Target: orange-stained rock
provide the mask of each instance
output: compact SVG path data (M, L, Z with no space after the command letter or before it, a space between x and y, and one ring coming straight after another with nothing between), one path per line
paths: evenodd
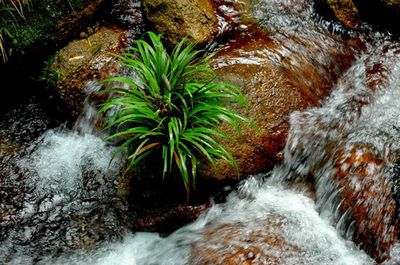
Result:
M282 234L283 230L282 226L285 222L285 218L279 215L275 215L267 219L265 227L259 227L255 228L250 231L246 228L246 224L241 223L233 224L223 224L207 229L203 233L204 239L196 242L193 246L190 261L190 265L215 265L219 264L230 265L235 265L242 264L246 265L267 264L276 265L281 264L282 257L300 256L300 250L296 246L286 242Z
M84 39L72 41L64 48L57 52L49 71L54 73L58 73L58 80L56 80L56 88L60 98L73 118L76 118L82 111L83 104L90 91L86 91L87 87L89 81L99 81L117 74L119 67L116 58L111 54L123 52L127 45L127 39L126 34L123 30L116 28L110 28L102 27L95 33Z
M241 89L249 103L249 109L235 107L235 110L251 119L259 127L258 131L242 123L242 131L239 136L231 126L222 123L220 129L229 136L221 143L236 159L240 168L240 175L244 177L268 169L281 158L280 150L284 147L288 130L288 117L294 110L303 110L310 106L315 106L328 95L332 86L340 75L346 70L355 59L354 44L341 41L332 36L326 35L323 40L317 35L310 34L306 39L284 33L271 34L266 31L251 27L245 30L236 32L231 41L213 60L212 64L221 80L232 83ZM204 177L220 179L237 179L237 172L225 161L219 160L215 169L203 168L201 173Z
M382 176L382 171L383 161L374 155L373 150L369 145L364 144L340 149L336 161L335 167L337 171L334 177L338 184L340 190L339 194L341 215L348 212L351 222L353 222L354 232L353 240L379 261L386 259L389 254L389 250L398 239L398 227L397 208L395 199L393 198L392 183Z

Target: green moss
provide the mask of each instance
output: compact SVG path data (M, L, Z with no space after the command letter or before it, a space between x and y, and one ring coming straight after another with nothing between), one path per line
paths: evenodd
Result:
M43 81L44 82L51 87L56 87L58 80L62 79L61 78L61 71L58 69L54 69L53 65L55 56L54 55L50 57L45 61L44 60L43 68L39 77L39 81Z
M25 10L25 19L13 17L11 13L5 12L1 13L2 18L0 21L0 28L6 28L11 34L7 37L5 41L8 48L20 52L24 52L26 49L38 47L55 42L66 37L60 32L61 21L71 18L85 6L91 0L50 0L46 1L40 0L32 0L31 10Z

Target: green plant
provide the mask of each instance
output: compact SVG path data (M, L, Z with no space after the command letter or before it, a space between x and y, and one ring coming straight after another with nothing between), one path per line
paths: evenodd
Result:
M24 7L29 7L31 0L0 0L0 22L4 22L4 17L3 19L2 13L6 13L6 12L10 14L14 21L14 22L17 21L17 17L13 15L16 13L20 17L24 19L25 19L24 11ZM5 63L7 60L7 52L8 54L4 41L4 35L7 35L8 37L12 37L10 30L5 27L0 27L0 52ZM8 24L6 23L0 23L3 24Z
M38 78L39 81L43 81L50 85L50 86L55 87L57 84L58 80L60 80L61 76L61 71L58 69L56 69L53 67L55 55L52 55L54 56L50 56L47 60L45 60L43 64L43 68Z
M122 77L110 78L105 82L115 84L124 84L125 87L118 85L107 90L114 95L100 108L102 112L111 112L107 119L106 129L113 128L117 131L106 139L110 140L122 138L122 143L116 151L114 157L127 148L130 166L139 166L150 154L162 157L163 178L168 173L172 173L178 168L188 195L191 186L195 184L196 173L199 162L205 157L213 166L218 158L228 160L237 170L237 165L233 157L218 143L218 139L226 136L215 128L224 121L238 129L238 121L249 121L244 117L228 108L232 104L246 105L246 101L238 88L228 83L215 81L215 75L207 63L214 54L199 59L202 50L195 50L195 44L184 45L185 39L180 42L169 55L161 40L161 36L148 31L149 42L138 40L130 53L126 53L119 57L123 65L131 69L136 74L136 78Z

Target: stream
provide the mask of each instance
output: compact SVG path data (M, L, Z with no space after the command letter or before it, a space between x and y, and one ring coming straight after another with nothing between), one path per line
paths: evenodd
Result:
M373 31L366 26L366 33L362 40L365 48L352 65L335 83L329 96L317 106L290 114L290 129L283 155L285 159L270 172L253 176L241 182L237 189L227 196L226 202L215 204L196 220L165 237L156 233L134 232L131 224L134 217L125 201L118 196L119 180L124 165L122 157L109 162L116 148L103 142L105 135L95 127L97 114L94 106L87 102L83 113L74 126L67 126L62 122L54 120L38 101L27 102L6 113L0 120L0 147L10 141L17 143L11 150L0 149L0 264L49 265L132 265L245 264L369 265L378 263L359 246L362 239L351 218L354 205L350 205L345 212L338 209L349 198L338 193L344 189L340 173L350 171L348 181L355 197L349 196L358 205L364 205L368 209L366 215L372 217L383 210L398 212L386 200L384 186L400 197L396 179L398 175L397 164L400 157L400 43L393 41L390 35ZM338 32L342 30L339 26L316 19L311 0L262 0L254 7L253 15L271 32L288 32L297 36L322 38L325 31ZM375 238L376 244L385 244L391 240L390 235L396 228L387 217L378 220L380 235ZM350 160L362 157L366 153L372 156L361 173L350 166ZM400 246L396 244L390 249L390 257L382 264L391 265L400 264ZM306 184L311 177L315 185L315 189ZM374 252L375 242L371 242L370 252Z

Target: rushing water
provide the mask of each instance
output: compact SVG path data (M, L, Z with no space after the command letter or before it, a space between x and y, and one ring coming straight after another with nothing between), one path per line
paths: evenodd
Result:
M104 135L95 130L96 112L89 103L73 129L57 126L45 119L40 107L34 104L13 111L0 122L0 159L0 264L153 265L206 264L226 264L230 255L235 265L250 261L254 264L376 264L375 260L360 249L360 242L364 239L363 230L351 221L355 218L368 233L370 223L357 219L356 206L365 205L365 215L380 225L374 240L362 248L375 255L376 248L394 240L397 214L396 205L398 198L389 196L386 191L397 191L395 177L400 145L400 45L379 36L368 36L373 41L366 41L364 52L334 86L331 94L320 106L292 114L290 118L290 130L284 153L284 161L269 174L254 176L243 182L236 191L229 195L225 203L214 205L197 220L164 238L154 233L133 233L130 228L132 214L117 193L122 164L118 158L109 164L114 148L103 141ZM263 0L254 6L253 15L271 32L288 33L307 39L312 37L323 43L324 29L311 19L313 10L309 0ZM391 257L385 264L399 264L400 247L395 245L390 251ZM315 191L288 184L293 182L304 183L311 178L315 183ZM341 173L346 171L350 189L346 191ZM9 151L2 146L9 146L9 142L14 142ZM323 52L319 51L316 56L322 60ZM366 167L356 168L366 160ZM348 199L355 203L345 206ZM382 211L386 211L380 220Z

